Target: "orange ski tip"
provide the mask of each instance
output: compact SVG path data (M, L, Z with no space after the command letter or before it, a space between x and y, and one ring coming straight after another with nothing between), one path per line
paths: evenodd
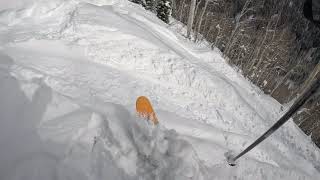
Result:
M148 98L144 96L141 96L137 98L136 103L136 110L139 117L145 118L152 121L155 125L159 123L155 113L151 104Z

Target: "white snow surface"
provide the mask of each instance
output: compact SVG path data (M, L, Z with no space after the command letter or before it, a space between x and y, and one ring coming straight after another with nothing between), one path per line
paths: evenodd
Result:
M99 180L103 179L118 180L137 179L154 180L185 180L242 179L246 180L293 179L320 179L320 151L302 131L291 121L256 148L237 161L237 166L232 167L227 164L224 155L227 151L240 152L276 121L284 112L278 102L261 92L227 64L218 51L196 45L188 41L178 32L182 26L177 22L167 26L153 14L136 5L123 0L40 0L10 1L0 0L0 83L0 180ZM155 126L135 115L135 99L142 95L149 97L157 114L160 124Z

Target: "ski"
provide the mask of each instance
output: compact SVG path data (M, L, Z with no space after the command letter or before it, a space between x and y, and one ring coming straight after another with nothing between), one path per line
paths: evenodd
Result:
M157 125L159 122L154 111L152 106L148 98L144 96L141 96L137 98L136 103L136 111L138 116L142 118L146 118L146 119L151 121L154 125Z

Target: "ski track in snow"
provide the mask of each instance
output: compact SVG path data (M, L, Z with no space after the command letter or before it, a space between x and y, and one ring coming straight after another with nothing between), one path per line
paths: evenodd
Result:
M46 0L37 2L18 10L0 10L0 81L4 88L1 91L0 116L1 120L0 137L0 179L176 179L319 179L320 152L311 141L290 121L275 134L239 161L237 167L229 167L226 163L223 154L231 149L237 152L243 149L265 130L281 115L280 106L275 100L263 94L227 65L219 53L206 49L200 50L174 31L174 27L168 27L149 12L144 12L140 6L123 1L54 1ZM146 122L136 118L134 113L135 99L141 95L150 97L158 115L161 126L154 127Z

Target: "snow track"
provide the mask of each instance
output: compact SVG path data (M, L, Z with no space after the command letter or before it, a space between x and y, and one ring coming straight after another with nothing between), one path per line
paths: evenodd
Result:
M198 49L160 21L152 13L143 11L141 7L127 2L99 1L53 1L48 0L36 2L18 10L0 11L0 82L6 88L1 89L0 118L1 122L0 135L0 146L5 148L0 153L0 179L170 179L319 179L320 159L320 152L311 141L290 122L272 137L239 161L239 166L229 167L225 162L223 154L230 150L240 151L271 125L281 113L279 104L269 97L264 95L227 65L218 52ZM140 119L136 119L134 110L135 100L140 94L150 97L158 115L161 126L155 127Z

